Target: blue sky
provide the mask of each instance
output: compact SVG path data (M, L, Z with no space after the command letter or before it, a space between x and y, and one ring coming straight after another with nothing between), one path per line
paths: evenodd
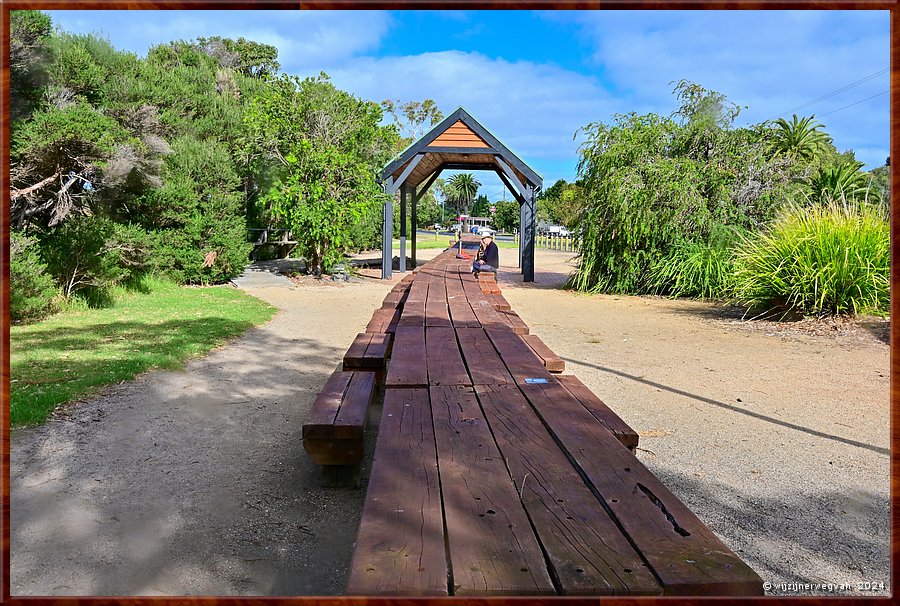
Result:
M595 121L609 122L615 113L652 112L668 115L676 108L671 83L684 78L727 95L731 101L745 107L737 124L753 123L780 116L816 114L840 150L852 149L869 169L882 165L889 153L889 17L888 11L802 11L49 11L55 24L65 31L102 34L117 48L144 56L150 46L179 39L189 40L204 36L243 37L277 46L283 71L303 77L325 71L337 86L367 100L421 100L432 97L446 114L461 105L542 176L546 188L560 177L572 181L576 176L578 141L572 138L580 127ZM503 184L491 173L478 173L483 193L493 200L503 196Z

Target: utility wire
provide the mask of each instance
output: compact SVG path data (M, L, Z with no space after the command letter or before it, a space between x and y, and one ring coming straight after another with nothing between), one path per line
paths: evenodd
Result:
M889 91L884 91L879 93L837 109L831 111L820 115L816 117L818 118L829 115L848 108L859 104L869 100L889 93Z
M851 88L863 83L889 71L889 68L885 68L879 71L854 82L824 95L814 100L798 106L769 118L767 121L771 120L807 107L826 99L834 96Z

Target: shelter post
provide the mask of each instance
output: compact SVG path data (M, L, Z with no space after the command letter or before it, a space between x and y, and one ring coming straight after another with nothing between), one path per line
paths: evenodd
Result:
M534 282L535 250L535 201L536 187L529 185L527 189L524 203L521 208L525 209L524 213L523 230L524 234L523 261L523 282Z
M399 266L399 272L403 274L406 270L406 224L407 188L405 184L400 186L400 243Z
M393 194L386 197L383 209L383 235L382 258L382 279L390 279L392 274L392 242L393 236L392 232L393 222Z
M413 268L417 267L416 256L417 222L417 206L420 195L416 190L416 186L413 186L411 200L411 260Z

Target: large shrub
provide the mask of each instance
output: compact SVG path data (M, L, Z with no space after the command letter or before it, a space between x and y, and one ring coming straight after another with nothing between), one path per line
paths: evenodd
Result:
M767 231L756 234L738 247L736 278L738 300L757 308L789 309L806 314L843 314L887 311L889 307L890 249L888 220L883 206L843 201L787 209L769 227Z
M180 282L204 284L224 281L242 273L253 245L248 242L240 180L233 166L226 147L211 141L200 141L191 137L183 137L172 143L172 153L166 157L163 173L164 186L148 193L141 201L147 227L157 232L152 265L155 270Z
M138 226L117 223L101 217L79 215L48 231L42 236L42 247L49 271L60 285L64 296L68 299L78 295L92 305L103 305L109 303L112 287L135 279L144 272L150 252L150 236Z
M16 322L38 320L53 312L55 305L55 301L59 291L52 278L46 271L46 264L41 261L36 240L18 232L10 232L10 319Z

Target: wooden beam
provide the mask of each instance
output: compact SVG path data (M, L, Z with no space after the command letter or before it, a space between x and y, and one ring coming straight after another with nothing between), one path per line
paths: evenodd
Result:
M507 163L499 156L495 156L495 160L507 177L521 197L525 198L526 194L525 185L521 183Z
M388 180L388 184L385 189L386 193L393 194L400 187L403 185L409 175L421 161L424 158L425 154L418 154L412 158L407 166L396 180L390 179Z

